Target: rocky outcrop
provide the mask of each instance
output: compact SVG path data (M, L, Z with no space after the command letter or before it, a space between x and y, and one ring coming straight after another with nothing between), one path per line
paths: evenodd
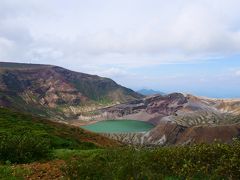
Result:
M173 93L168 95L163 96L159 95L155 95L147 97L137 100L126 103L113 106L104 109L98 110L99 114L103 114L103 113L109 117L117 119L132 119L139 120L148 121L156 125L163 122L173 122L179 125L187 127L195 126L200 125L212 125L231 124L236 123L240 121L240 100L220 100L201 98L190 95L184 95L180 93Z
M151 96L138 100L127 103L114 106L108 108L102 109L100 114L105 114L105 119L109 118L120 119L132 119L146 121L155 125L155 128L148 132L142 133L104 134L105 136L130 144L149 146L162 145L185 144L198 143L205 142L209 143L215 140L226 142L231 142L233 138L239 137L240 110L239 112L240 104L240 100L236 99L231 100L223 99L225 100L195 97L191 95L185 95L178 93L173 93L165 96L157 95Z
M177 142L179 136L184 132L186 128L178 125L174 123L162 123L164 124L160 124L152 130L148 132L143 133L103 133L103 135L112 139L128 144L138 145L145 146L160 146L174 144Z
M224 125L220 125L214 126L215 125L209 126L197 126L191 127L186 129L185 132L180 135L176 142L176 144L180 144L199 143L211 143L215 141L219 141L221 142L228 143L232 142L234 138L240 138L240 125L239 123L237 124Z
M175 115L178 110L182 108L185 103L187 103L187 99L182 94L178 93L174 93L165 96L157 95L149 96L145 98L139 100L135 100L127 103L121 104L100 110L100 114L106 112L116 118L127 118L134 119L134 115L137 115L136 116L140 113L145 113L146 117L141 120L150 120L152 114L156 114L156 115L164 117L165 116ZM128 116L132 116L133 117L128 117Z
M203 126L185 127L178 125L175 123L162 123L157 125L154 129L148 132L144 133L101 133L106 137L128 144L139 146L158 146L179 145L183 145L201 143L212 143L216 141L226 143L230 143L236 138L240 138L240 124L225 125L211 126Z

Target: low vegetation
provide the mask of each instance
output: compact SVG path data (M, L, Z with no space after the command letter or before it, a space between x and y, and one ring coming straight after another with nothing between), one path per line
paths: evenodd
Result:
M75 156L74 158L67 161L67 165L63 169L65 176L71 179L187 179L240 179L240 144L238 140L235 143L231 145L215 143L210 145L204 144L180 147L166 147L154 149L117 149L107 150L103 152L93 152L87 156L81 155Z
M1 135L0 138L1 139L0 146L0 159L3 161L8 161L16 163L22 163L31 162L39 160L48 158L50 155L50 143L48 139L38 135L36 135L31 132L21 131L14 134L6 133Z
M19 167L15 168L12 168L12 167L8 165L3 165L5 166L0 166L0 179L5 180L23 180L26 178L23 178L27 176L32 173L29 170L23 169Z
M42 119L0 108L0 179L24 179L28 178L33 179L37 177L48 179L117 179L121 180L130 179L240 179L240 141L236 140L231 144L222 144L217 142L212 144L203 144L187 146L175 146L169 147L147 148L119 147L117 143L95 134L87 132L81 129Z
M55 149L93 149L118 145L115 142L103 137L93 133L87 132L82 129L73 127L43 119L33 117L29 115L11 111L11 110L0 108L0 161L4 162L9 161L13 163L22 163L31 162L42 159L48 159L51 155L51 151Z

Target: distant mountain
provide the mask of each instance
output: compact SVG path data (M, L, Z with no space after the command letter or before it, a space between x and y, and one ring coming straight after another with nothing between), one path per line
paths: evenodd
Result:
M157 94L164 95L166 94L160 91L158 91L151 89L143 89L136 91L140 94L148 96L146 95L152 95Z
M118 84L111 79L100 77L96 75L92 75L71 71L57 66L33 64L12 63L0 62L0 106L7 107L22 111L29 112L35 115L40 115L46 117L51 117L55 119L76 119L81 115L97 108L138 99L144 96L135 92Z

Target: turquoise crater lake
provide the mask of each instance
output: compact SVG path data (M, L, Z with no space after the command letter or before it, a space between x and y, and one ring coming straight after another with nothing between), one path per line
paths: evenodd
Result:
M150 130L155 126L151 124L146 122L134 120L104 120L106 121L101 121L93 124L82 126L81 127L87 130L100 133L118 133L135 132L145 132Z

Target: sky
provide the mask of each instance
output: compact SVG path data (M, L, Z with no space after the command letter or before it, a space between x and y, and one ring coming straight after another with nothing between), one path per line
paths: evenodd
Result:
M99 75L111 78L120 84L135 90L145 88L159 90L167 93L174 92L181 92L204 96L226 98L240 97L240 0L234 0L114 0L6 0L0 0L0 61L49 64L61 66L76 71Z

